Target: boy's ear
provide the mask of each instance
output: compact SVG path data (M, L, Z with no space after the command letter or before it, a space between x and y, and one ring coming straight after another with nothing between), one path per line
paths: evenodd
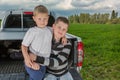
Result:
M55 28L55 24L53 24L52 27L53 30Z
M35 22L35 17L33 15L32 17Z

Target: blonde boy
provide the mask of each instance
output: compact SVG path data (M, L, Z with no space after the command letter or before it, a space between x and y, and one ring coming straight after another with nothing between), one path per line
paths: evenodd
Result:
M29 29L25 35L23 40L22 43L22 47L21 45L23 56L24 56L25 68L28 73L30 77L30 80L42 80L42 79L44 76L46 68L45 66L40 66L40 65L36 63L31 60L28 53L30 52L33 53L38 56L49 57L51 52L51 46L52 34L51 32L46 25L48 24L48 18L49 20L48 11L46 7L42 5L39 5L35 7L33 13L33 19L35 22L37 26L35 26Z

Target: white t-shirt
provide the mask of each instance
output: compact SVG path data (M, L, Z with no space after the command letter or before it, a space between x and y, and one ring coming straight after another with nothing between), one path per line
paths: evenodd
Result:
M29 47L29 50L33 53L39 56L48 57L50 56L51 51L51 47L52 33L48 27L42 28L37 27L33 27L29 29L26 33L23 39L22 44L23 45Z

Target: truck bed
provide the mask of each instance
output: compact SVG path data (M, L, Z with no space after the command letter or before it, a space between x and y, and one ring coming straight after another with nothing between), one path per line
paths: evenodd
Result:
M23 64L23 61L1 61L0 64L1 65L0 68L0 80L28 80L28 74L26 74ZM75 68L71 68L70 71L71 74L74 80L82 80L81 76L80 75Z
M25 80L25 70L23 65L23 61L15 61L8 60L4 61L0 61L0 80Z

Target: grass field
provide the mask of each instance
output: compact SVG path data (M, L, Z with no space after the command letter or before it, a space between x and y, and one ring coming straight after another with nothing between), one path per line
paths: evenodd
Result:
M82 69L80 72L83 79L84 80L120 80L120 24L71 24L68 32L78 36L82 38L84 45L84 54L85 52L84 63Z

